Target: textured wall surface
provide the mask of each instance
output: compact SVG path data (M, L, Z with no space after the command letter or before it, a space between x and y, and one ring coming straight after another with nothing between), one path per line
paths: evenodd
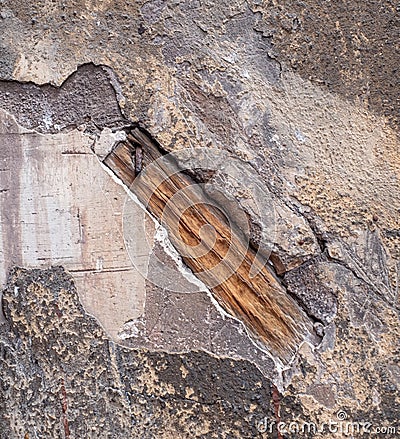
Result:
M0 190L2 307L4 314L0 328L0 438L247 438L316 437L319 428L325 437L390 437L400 433L400 367L399 322L400 243L399 6L395 1L224 1L74 1L68 2L0 0ZM224 314L204 287L193 291L196 281L184 269L149 217L142 217L136 204L129 213L145 222L146 234L130 237L138 242L146 235L151 245L150 263L156 257L175 272L169 289L139 277L124 246L122 225L129 196L99 161L132 124L140 124L168 151L200 146L217 148L251 166L250 178L259 181L274 213L271 259L279 281L314 323L322 342L316 347L304 342L290 364L284 365L249 336L241 323ZM217 171L205 188L212 197L216 189L239 203L228 210L243 209L250 220L249 243L264 248L261 230L267 226L238 186L226 184Z

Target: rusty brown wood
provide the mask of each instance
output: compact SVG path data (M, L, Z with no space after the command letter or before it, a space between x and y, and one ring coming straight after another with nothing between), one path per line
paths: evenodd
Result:
M301 342L305 340L315 343L317 338L313 329L313 323L296 302L289 295L270 269L247 244L239 230L229 225L226 217L209 203L207 197L189 176L180 171L175 162L171 160L158 161L162 154L159 148L145 133L135 128L128 136L128 141L120 143L103 161L135 194L142 203L146 204L147 209L166 226L171 241L181 254L184 261L203 282L210 287L215 298L229 313L242 321L253 335L255 339L265 345L272 353L286 363L291 359ZM212 225L216 234L199 234L204 225ZM249 275L253 263L257 268L258 274L254 276ZM139 184L131 186L140 171ZM180 198L175 195L180 192Z

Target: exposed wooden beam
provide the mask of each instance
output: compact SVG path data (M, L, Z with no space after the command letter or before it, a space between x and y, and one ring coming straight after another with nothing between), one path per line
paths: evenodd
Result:
M286 363L291 359L301 342L305 340L315 343L318 339L313 328L313 323L296 302L286 291L272 271L247 244L239 230L229 225L227 219L218 209L214 208L200 187L186 174L181 171L173 160L157 160L163 155L158 145L142 131L136 128L128 136L128 140L117 145L115 149L104 159L104 163L129 187L154 216L161 220L168 230L170 240L182 256L184 261L192 270L211 290L215 298L229 313L242 321L250 331L255 339L267 347L272 353ZM200 232L201 228L207 225L212 225L216 233L208 235ZM249 272L254 263L259 273L252 277ZM141 178L132 186L139 174ZM182 195L176 198L178 192Z

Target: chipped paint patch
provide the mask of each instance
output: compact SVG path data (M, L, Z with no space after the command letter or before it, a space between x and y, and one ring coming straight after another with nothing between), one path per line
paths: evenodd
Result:
M0 138L3 144L0 154L1 169L0 173L1 197L0 215L1 223L0 283L4 285L9 268L15 265L27 267L47 267L53 265L62 265L73 274L83 304L88 312L97 317L111 337L115 340L122 325L127 321L141 316L144 308L145 289L144 280L132 266L125 250L122 229L122 213L126 193L104 173L96 155L90 150L94 140L76 129L67 133L43 135L23 128L17 124L13 117L0 111ZM100 146L109 148L120 134L107 132L100 137Z

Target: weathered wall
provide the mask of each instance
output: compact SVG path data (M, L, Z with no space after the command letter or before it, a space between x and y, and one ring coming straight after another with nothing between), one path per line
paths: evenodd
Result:
M399 6L393 1L352 2L240 1L230 2L166 1L26 2L0 1L1 215L1 276L5 317L0 336L0 438L168 437L280 437L264 420L294 422L300 429L305 421L325 428L325 438L345 434L328 430L329 422L371 422L370 431L380 438L379 427L399 428L399 242L400 236L399 87ZM144 281L130 264L123 240L122 221L126 193L97 161L131 123L140 123L168 151L195 146L222 148L250 165L275 209L275 232L271 257L282 284L316 323L323 340L316 350L305 343L286 370L269 353L253 343L240 324L219 311L205 290L183 295ZM168 267L178 265L147 217L146 230L153 251ZM194 280L175 267L174 283L191 292ZM239 194L233 193L255 224L258 219ZM291 433L284 437L314 437L314 433ZM254 227L249 240L261 244ZM71 249L69 261L62 261L67 248Z

